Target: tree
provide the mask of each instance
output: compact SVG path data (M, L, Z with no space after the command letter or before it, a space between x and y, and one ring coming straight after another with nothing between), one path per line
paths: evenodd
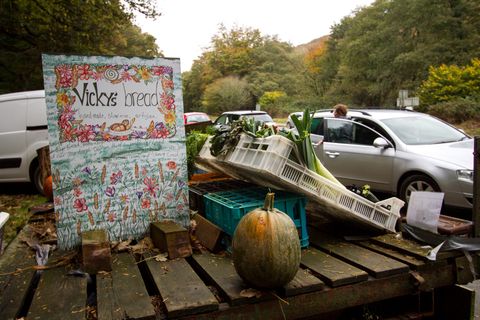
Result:
M44 0L5 0L0 3L0 62L0 92L8 92L43 88L43 82L41 64L41 53L98 55L124 55L157 56L162 54L157 47L153 36L141 33L140 29L132 24L132 10L138 10L150 16L157 15L151 0L129 0L125 2L118 0L107 1L97 0L91 0L86 3L82 1Z
M326 56L334 57L331 61L323 60L319 62L321 69L329 73L323 80L329 85L325 95L332 97L342 97L356 105L394 105L399 89L415 90L427 76L429 65L452 64L464 64L474 57L479 56L478 45L480 38L480 3L476 0L378 0L370 6L360 9L350 16L343 19L340 24L333 27L331 39L334 51L330 53L331 45L327 49Z
M199 110L202 106L202 100L208 86L220 79L227 77L234 77L245 80L248 85L249 95L254 99L250 102L253 107L265 91L283 91L289 95L298 94L301 90L301 77L299 71L301 67L301 60L295 53L292 46L287 43L279 41L276 37L264 36L256 29L234 27L228 31L224 26L220 26L217 34L212 37L211 46L199 59L194 61L191 71L183 74L184 101L186 110Z
M253 109L252 98L248 89L248 84L247 82L236 77L226 77L217 80L211 84L207 86L202 102L205 112L212 114L218 114L225 111L248 109Z
M228 31L224 25L220 25L219 29L217 34L213 36L211 41L212 45L211 53L207 57L209 65L214 66L221 76L235 75L241 77L245 76L249 72L256 61L254 55L255 49L263 45L266 39L262 37L260 31L256 29L235 27Z

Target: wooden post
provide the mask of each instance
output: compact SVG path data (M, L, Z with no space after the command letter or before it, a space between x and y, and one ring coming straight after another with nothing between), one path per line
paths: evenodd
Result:
M39 165L41 174L41 179L42 183L44 182L47 177L51 175L51 168L49 150L49 146L45 146L38 150L37 151L39 161Z
M112 270L112 260L109 240L108 239L108 233L104 230L91 230L82 233L81 237L82 241L82 251L84 271L90 274L96 274L100 271L104 271L108 272Z
M473 206L472 219L474 226L474 237L480 237L480 190L479 192L480 184L480 136L475 136L474 141L474 172L473 195Z

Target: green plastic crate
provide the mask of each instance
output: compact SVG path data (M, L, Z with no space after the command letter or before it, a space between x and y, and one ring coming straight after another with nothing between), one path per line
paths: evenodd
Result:
M211 193L205 194L203 197L206 217L222 229L228 235L233 236L236 227L243 216L249 212L264 205L265 195L270 191L266 188L251 188L247 189ZM309 246L308 233L306 223L306 214L305 210L306 202L306 198L300 195L284 191L271 191L275 193L274 207L287 214L293 221L298 231L302 249Z

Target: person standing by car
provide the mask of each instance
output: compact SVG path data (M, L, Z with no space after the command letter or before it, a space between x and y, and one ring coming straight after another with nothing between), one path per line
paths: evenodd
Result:
M339 121L335 123L335 128L331 128L331 132L330 141L340 143L352 143L352 127L351 123L344 121ZM333 113L335 118L347 118L348 107L343 104L336 104L333 109Z
M336 118L340 118L345 117L347 116L348 108L346 105L342 104L336 104L333 109L333 113Z

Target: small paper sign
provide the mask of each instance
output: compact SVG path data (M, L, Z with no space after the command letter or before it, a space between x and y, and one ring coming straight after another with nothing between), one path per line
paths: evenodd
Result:
M408 224L430 232L437 233L438 222L442 206L444 195L444 193L438 192L412 192L409 200L407 212L407 222Z

